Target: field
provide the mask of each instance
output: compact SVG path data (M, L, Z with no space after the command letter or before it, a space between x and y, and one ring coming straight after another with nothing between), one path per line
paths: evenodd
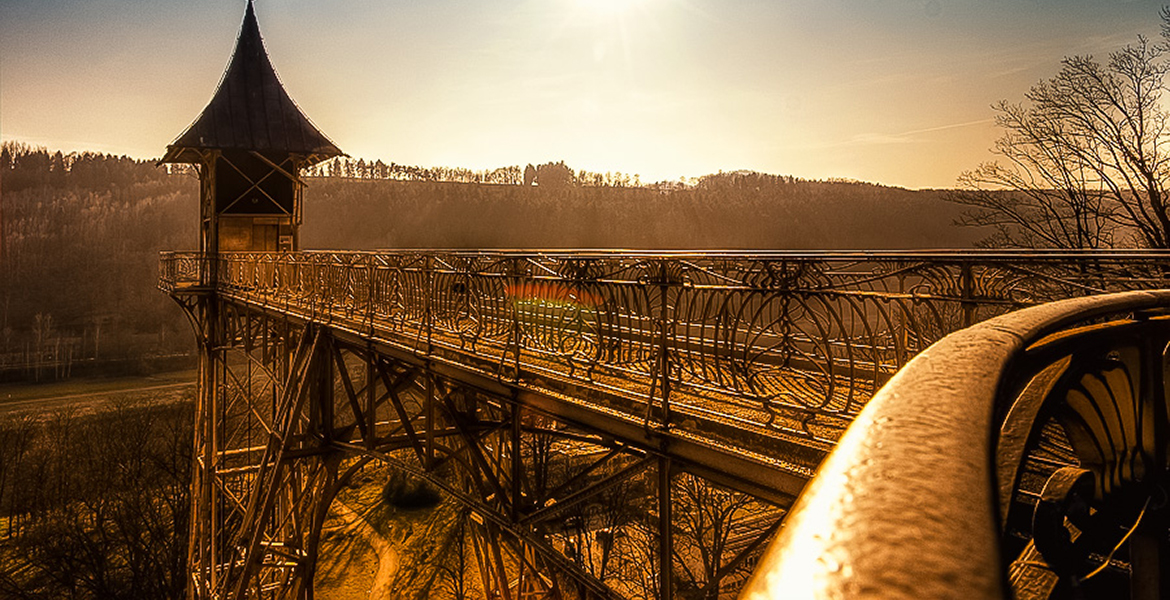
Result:
M194 395L196 371L188 370L144 376L77 379L41 384L0 384L0 420L23 414L47 414L57 410L69 408L86 412L96 412L120 402L168 403L182 401Z

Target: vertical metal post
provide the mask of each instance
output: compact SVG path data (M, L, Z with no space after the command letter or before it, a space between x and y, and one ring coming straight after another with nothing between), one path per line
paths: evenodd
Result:
M521 358L522 338L523 332L519 316L519 308L514 296L510 303L512 334L514 381L519 381L521 376ZM512 272L516 274L522 272L515 263L521 259L513 259ZM519 274L516 279L520 279Z
M670 372L668 338L668 330L670 323L667 315L669 308L668 296L669 292L669 284L667 274L668 270L666 261L659 261L659 272L660 305L659 314L659 367L657 375L659 379L662 399L662 411L661 418L663 427L668 427L670 420L670 409L669 405L670 391Z
M791 358L793 354L792 327L792 319L790 311L791 297L791 291L789 288L787 276L790 271L788 261L780 261L780 272L784 278L785 283L780 298L781 302L782 320L782 344L784 361L783 368L788 370L791 366Z
M198 300L193 310L197 316L197 322L200 327L199 354L194 450L197 459L194 463L191 496L192 506L190 536L188 547L188 563L190 567L188 585L188 598L195 599L200 591L214 586L216 582L216 527L213 472L215 453L214 439L216 407L215 353L217 336L215 303L213 297L205 296Z
M896 328L894 336L895 350L895 368L899 368L908 361L909 351L909 322L904 304L900 302L897 305L899 309L896 314L897 318ZM897 279L898 283L897 293L901 295L905 293L905 286L906 278L905 274L900 274Z
M201 421L197 426L202 429L203 445L203 459L202 476L199 483L202 489L196 490L194 495L204 519L202 526L204 532L201 544L205 549L202 557L204 583L210 591L216 589L218 582L219 542L218 500L215 482L218 457L218 431L221 419L219 401L219 378L216 373L220 341L219 305L215 295L209 295L201 301L205 303L204 316L205 333L200 355L200 387L199 394L203 410L197 417Z
M375 305L375 277L376 271L373 264L374 260L372 255L365 255L367 279L366 319L367 319L369 335L372 337L374 333Z
M673 546L672 523L671 464L669 457L658 457L658 501L659 523L659 566L659 598L672 598L673 585L672 550Z
M6 274L5 265L7 260L5 230L3 214L3 197L2 190L0 190L0 281L9 281ZM7 308L6 306L3 315L3 322L0 322L0 328L7 328ZM2 182L2 172L8 171L8 165L0 165L0 182ZM5 299L7 304L7 295Z
M426 287L424 301L424 320L426 339L426 352L429 356L433 349L432 342L433 318L434 287L434 274L433 257L428 255L425 260L425 281Z
M1129 542L1130 560L1132 573L1130 585L1130 600L1160 600L1170 596L1170 583L1166 579L1170 571L1170 549L1165 539L1166 525L1165 519L1156 513L1148 524L1143 522L1141 527L1133 534Z
M208 498L211 523L211 547L212 568L211 586L218 585L218 569L221 558L220 544L222 533L219 526L220 506L219 491L216 481L219 477L218 471L221 451L220 444L220 434L226 414L226 408L221 397L226 379L226 368L223 355L223 324L220 314L220 305L216 296L212 295L209 301L209 321L210 333L209 338L210 358L210 400L208 425L209 435L209 442L206 452L210 459L207 464L209 489Z
M206 261L205 280L201 283L213 289L218 285L218 213L215 204L215 183L217 175L216 165L219 155L219 151L212 151L203 155L205 173L205 177L201 177L201 205L203 221L201 249Z
M976 304L974 300L974 281L973 277L972 266L969 261L963 261L960 265L960 280L961 304L963 313L962 324L964 328L969 327L974 324Z
M372 343L367 349L366 374L366 405L363 417L366 422L366 447L371 450L375 448L377 439L376 424L376 385L377 381L375 361L376 357Z
M308 160L294 158L291 165L291 169L293 185L293 213L289 220L291 232L291 245L287 250L295 252L300 250L300 239L299 230L303 222L303 192L305 185L302 178L302 170L307 166ZM277 249L280 249L280 232L278 226L277 235Z
M316 374L319 406L318 415L320 419L318 429L326 443L332 441L335 423L334 422L334 381L333 376L334 366L338 369L346 369L344 362L339 362L335 365L334 351L330 350L323 350L320 360L319 370ZM335 343L331 337L323 341L331 346Z
M521 505L521 482L524 470L521 453L521 430L522 408L513 398L511 417L512 421L510 445L511 449L511 495L510 518L513 523L518 521Z
M272 361L271 334L271 330L272 324L270 319L265 319L262 326L261 341L261 360L263 364L270 365Z
M1166 470L1167 435L1167 409L1164 399L1166 395L1163 362L1163 351L1166 341L1164 330L1156 323L1151 323L1146 314L1138 313L1135 317L1146 322L1146 333L1141 340L1140 393L1138 398L1140 419L1152 419L1154 435L1152 453L1147 459L1153 461L1150 471L1160 473ZM1130 599L1135 600L1152 600L1170 597L1170 541L1166 538L1167 520L1160 510L1148 514L1129 542L1131 569ZM1139 420L1139 429L1143 424Z
M426 397L424 410L426 422L425 437L425 469L429 471L435 463L434 453L435 439L435 427L434 423L436 412L435 408L436 398L434 378L428 366L424 371Z
M187 595L188 600L195 600L202 583L202 565L207 561L199 559L205 556L205 547L203 542L205 522L203 521L204 513L201 502L207 476L205 465L201 465L199 461L203 458L201 444L203 443L202 416L206 405L202 390L204 383L204 373L205 363L202 350L200 348L194 430L192 472L190 495L191 507L189 518L189 535L187 547L186 580Z
M1166 396L1166 388L1164 362L1164 351L1166 347L1167 330L1162 322L1150 322L1149 314L1139 313L1135 317L1145 321L1146 335L1142 336L1141 365L1141 374L1140 415L1153 420L1154 441L1153 454L1153 469L1160 473L1167 469L1167 448L1170 442L1167 438L1168 428L1166 424L1170 418L1165 400Z

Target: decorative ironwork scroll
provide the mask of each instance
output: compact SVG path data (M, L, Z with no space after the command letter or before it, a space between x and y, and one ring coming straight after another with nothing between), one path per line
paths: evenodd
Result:
M647 422L668 426L672 413L693 412L828 441L834 440L875 389L913 356L948 333L1013 309L1067 297L1155 286L1164 281L1170 256L1152 252L1106 253L1031 252L1027 253L835 253L427 252L371 252L225 253L211 259L196 254L164 253L160 287L168 291L197 282L239 300L296 313L317 321L395 340L418 353L431 353L510 379L569 380L640 400L627 409L644 412Z

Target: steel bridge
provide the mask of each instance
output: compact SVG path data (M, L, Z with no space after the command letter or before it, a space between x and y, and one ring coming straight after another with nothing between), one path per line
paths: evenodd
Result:
M305 168L343 153L295 106L269 61L250 0L231 60L208 107L168 148L161 162L191 165L200 180L200 252L163 254L160 285L185 309L196 333L200 356L188 586L191 599L312 598L324 523L339 492L366 464L379 463L424 480L462 505L463 533L444 538L431 580L451 580L457 596L512 600L539 598L820 598L877 597L1170 598L1170 566L1170 413L1167 388L1170 292L1126 291L1169 288L1170 254L1154 252L747 253L533 252L299 252Z
M1156 253L852 253L430 252L165 252L159 285L185 308L198 334L200 357L191 547L191 595L200 598L311 598L323 523L337 491L366 463L377 460L430 482L466 506L475 552L474 584L485 598L721 598L739 594L805 484L876 390L898 395L896 372L943 336L1014 310L1059 299L1164 286L1167 256ZM988 423L1004 415L971 416L972 396L960 384L952 389L955 439L986 439ZM809 541L791 541L810 519L797 519L776 544L751 585L763 594L783 547L807 548ZM1037 505L1041 490L1036 477L1012 477L997 506ZM897 508L914 528L930 521L928 493ZM1081 466L1065 444L1028 464ZM848 450L859 465L878 459L885 442ZM925 462L991 490L992 483L964 473L957 463ZM1030 542L1030 531L1014 522L1011 538ZM937 429L912 439L929 451ZM931 412L936 399L931 395L913 410ZM961 371L974 382L980 369Z

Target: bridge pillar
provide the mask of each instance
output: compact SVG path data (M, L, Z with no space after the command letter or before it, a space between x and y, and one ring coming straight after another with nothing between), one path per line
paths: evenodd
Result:
M259 339L252 330L258 323L231 321L216 290L220 251L291 251L299 248L304 168L343 153L307 120L282 86L264 48L253 6L249 0L234 50L216 92L203 112L169 147L160 163L192 164L200 178L200 288L175 295L194 324L199 341L199 373L192 494L189 598L222 598L230 586L235 597L244 597L246 577L237 576L242 564L244 573L255 567L256 545L269 514L300 511L272 491L245 506L248 477L272 478L270 490L278 489L281 478L309 476L301 492L319 495L323 482L335 476L335 466L287 475L304 466L289 467L250 460L259 448L274 449L271 439L265 447L250 429L242 439L228 427L242 406L269 419L276 417L276 397L267 403L253 386L251 344ZM239 517L257 527L243 557L234 554L242 543L241 532L224 525ZM243 365L230 362L227 349L241 341L249 345ZM312 580L312 565L303 556L290 558L304 572L298 581ZM266 342L260 344L272 357L283 354ZM280 371L279 364L260 361L271 374ZM252 424L275 436L271 423ZM272 389L292 384L270 377ZM263 330L264 341L273 332ZM317 535L309 533L310 546Z
M207 591L218 587L219 571L214 567L219 551L219 539L217 506L218 498L214 473L217 456L217 420L212 416L218 414L219 379L217 370L220 342L217 305L209 296L202 294L191 298L183 305L195 326L198 350L198 375L194 435L194 457L192 483L192 506L189 548L190 578L188 582L188 597L192 599L207 597Z
M658 561L658 577L659 597L664 598L673 597L674 584L673 579L673 556L674 552L673 533L673 513L671 471L672 466L669 457L659 457L657 463L658 486L659 538Z

